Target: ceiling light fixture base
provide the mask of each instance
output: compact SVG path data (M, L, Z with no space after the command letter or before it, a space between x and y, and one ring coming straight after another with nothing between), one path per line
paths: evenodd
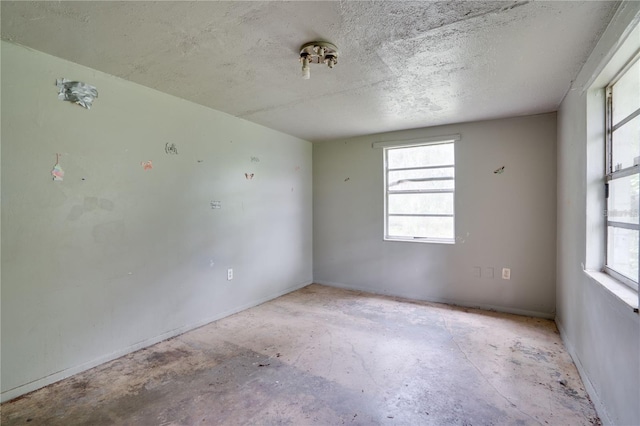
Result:
M300 51L300 60L302 64L302 76L305 80L310 78L310 64L315 63L319 64L324 63L330 68L334 68L337 63L339 53L337 47L332 43L321 41L315 41L309 42L301 46Z

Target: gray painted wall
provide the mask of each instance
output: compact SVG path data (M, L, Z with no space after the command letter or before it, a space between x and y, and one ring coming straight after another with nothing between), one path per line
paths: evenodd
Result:
M313 145L314 282L423 300L441 301L553 318L555 307L556 166L556 113L453 125L389 133ZM372 142L415 139L459 133L463 139L456 144L456 243L452 245L383 241L383 150L371 148ZM501 280L502 267L511 268L511 280ZM482 277L474 277L475 266L482 267ZM494 170L505 165L504 174L493 174ZM493 278L489 277L488 268L493 268Z
M632 22L640 19L640 2L625 2L619 9L562 103L558 115L558 156L557 315L556 320L564 340L578 368L601 418L605 424L628 425L640 425L640 317L620 296L624 293L612 291L594 279L584 269L597 269L602 266L602 213L604 206L601 202L604 165L603 92L598 89L607 84L608 79L592 84L619 47Z
M1 298L2 332L1 367L2 397L3 401L113 358L310 283L312 279L312 148L310 143L51 56L2 42L2 279ZM99 95L91 111L57 99L56 77L84 81L98 87ZM53 182L51 173L58 152L62 154L61 164L66 173L62 182ZM165 143L176 143L179 155L165 154ZM153 170L143 170L140 162L153 160ZM227 282L227 268L234 268L235 278ZM210 201L221 201L221 209L212 210ZM254 173L254 179L246 180L244 173Z

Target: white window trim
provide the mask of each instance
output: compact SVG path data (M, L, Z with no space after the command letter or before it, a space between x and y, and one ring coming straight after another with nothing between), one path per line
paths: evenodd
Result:
M636 291L604 272L603 267L605 263L605 243L606 223L603 219L603 213L607 205L604 193L605 149L606 123L602 118L605 112L606 97L605 88L636 53L638 49L638 35L640 31L640 15L630 21L627 28L611 50L597 59L592 55L588 61L596 60L600 62L590 74L581 73L577 78L576 87L581 87L581 94L587 96L587 162L586 166L587 188L586 206L587 210L586 251L582 269L587 276L638 314L640 302L640 292Z
M606 289L610 293L630 307L635 313L639 313L639 305L640 301L638 298L638 293L626 285L622 283L607 273L598 271L585 269L584 272L587 276Z
M460 133L449 135L432 137L406 140L380 141L372 143L372 148L383 148L383 171L384 175L383 179L384 199L383 241L440 244L455 244L455 189L450 191L454 196L453 214L449 215L445 217L452 217L454 221L454 236L450 238L416 237L396 237L388 235L388 197L389 195L387 183L388 170L386 148L407 148L411 147L435 145L449 143L453 143L455 148L455 143L461 139ZM455 168L455 162L451 166Z
M407 147L424 145L442 143L453 141L455 142L461 140L461 134L450 134L452 135L447 135L423 138L403 140L378 141L372 143L372 148L400 147Z
M636 164L621 170L614 170L612 156L612 142L613 131L621 127L639 115L640 111L639 109L615 125L612 121L612 91L613 87L620 79L636 62L640 61L640 48L631 57L622 68L618 71L605 88L605 98L606 102L605 113L606 120L605 129L605 186L615 179L632 175L638 174L639 165ZM637 225L628 225L625 223L618 223L610 221L605 215L604 238L605 260L602 271L618 281L631 288L633 291L638 292L639 283L629 278L617 271L611 268L607 264L608 248L608 226L638 229ZM605 200L605 207L608 203L607 198ZM640 279L636 276L636 280Z

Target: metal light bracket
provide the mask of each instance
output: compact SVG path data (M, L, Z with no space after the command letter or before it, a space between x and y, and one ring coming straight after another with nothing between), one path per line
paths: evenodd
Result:
M301 46L300 51L300 60L302 63L302 68L303 78L308 79L310 76L310 71L309 64L314 63L320 64L321 63L327 64L328 68L332 68L337 64L339 52L336 46L329 42L317 41L309 42Z

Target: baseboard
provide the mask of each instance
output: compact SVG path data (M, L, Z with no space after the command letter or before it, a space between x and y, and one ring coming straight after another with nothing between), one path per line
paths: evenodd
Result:
M444 298L431 298L417 299L409 295L399 293L395 293L382 290L371 289L371 288L317 280L313 283L349 290L353 290L368 293L409 299L435 303L439 303L462 307L479 309L491 311L500 312L524 316L548 319L552 320L556 317L554 313L550 313L526 310L515 308L493 305L448 299Z
M47 376L3 392L0 395L0 402L5 402L77 374L141 349L203 326L223 318L261 304L309 285L313 282L311 281L301 283L264 297L204 319L195 323L181 327L175 329L119 350L113 352L77 366L62 370Z
M606 408L590 380L571 342L567 339L565 330L561 322L556 318L555 322L560 334L560 336L564 345L572 359L576 367L587 392L603 425L614 425L614 423L611 419Z

